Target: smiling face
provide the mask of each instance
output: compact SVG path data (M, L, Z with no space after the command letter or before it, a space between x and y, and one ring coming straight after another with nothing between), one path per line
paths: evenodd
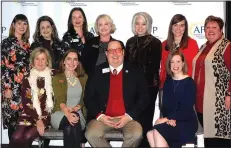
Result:
M51 25L49 21L41 21L40 26L40 33L43 37L44 39L51 40L51 38L53 30Z
M34 60L33 64L34 62L33 66L37 71L41 71L45 70L48 64L48 60L46 54L42 52L43 53L39 53L34 59Z
M99 18L99 20L97 22L97 26L99 34L99 35L103 36L110 35L112 29L112 25L111 22L109 22L106 18L102 17L103 18Z
M75 52L72 52L68 53L68 54L65 59L64 62L65 67L65 71L75 71L75 70L77 67L79 63L78 56Z
M124 60L124 48L123 50L119 42L117 41L112 41L108 44L108 48L106 54L108 61L108 62L112 67L116 68L122 64Z
M171 70L174 75L179 74L183 74L183 70L184 62L183 63L182 59L180 55L174 55L171 61Z
M19 20L17 21L13 24L13 26L15 29L15 36L22 36L27 30L28 25L26 21Z
M182 37L185 31L185 21L183 20L177 23L172 25L172 32L174 35L174 37Z
M81 12L77 10L73 12L72 15L72 23L75 29L76 26L77 27L82 27L83 26L84 18Z
M144 36L147 32L147 24L144 18L145 17L139 16L136 18L135 28L135 32L136 32L138 36Z
M222 31L219 26L217 22L213 21L210 22L209 21L205 27L205 35L209 43L212 43L219 39L222 35Z

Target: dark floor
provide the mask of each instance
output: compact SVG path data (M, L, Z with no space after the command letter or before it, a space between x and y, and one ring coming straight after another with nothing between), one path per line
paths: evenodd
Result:
M1 144L1 148L8 148L8 144ZM62 146L49 146L49 148L62 148ZM30 148L38 148L38 146L36 145L34 145Z

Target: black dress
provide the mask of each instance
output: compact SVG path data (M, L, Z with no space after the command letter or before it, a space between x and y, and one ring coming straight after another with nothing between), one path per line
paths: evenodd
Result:
M181 147L181 145L188 143L194 143L195 141L195 134L197 130L198 126L197 118L194 110L194 106L196 97L196 87L194 82L192 78L188 77L181 80L175 80L171 78L166 80L163 89L163 117L168 117L166 118L176 120L176 126L174 127L170 126L165 123L156 125L152 128L157 130L165 139L170 147Z

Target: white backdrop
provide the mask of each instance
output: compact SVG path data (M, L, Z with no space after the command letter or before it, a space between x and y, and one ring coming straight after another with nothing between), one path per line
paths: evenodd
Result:
M204 32L204 28L203 24L207 16L212 15L218 16L224 19L225 17L225 6L224 2L75 2L71 1L63 2L23 2L2 2L2 39L7 37L9 33L9 28L12 21L15 15L20 13L24 14L28 17L30 28L30 44L33 40L32 37L34 32L36 23L38 18L43 15L47 15L51 17L54 21L57 27L60 40L67 29L67 23L68 17L70 10L74 7L81 7L85 12L88 22L89 30L94 34L94 22L98 15L103 14L107 14L111 16L117 28L115 32L112 36L117 39L122 40L125 44L127 40L133 35L131 29L131 23L132 17L135 13L140 11L144 11L148 13L152 16L153 20L153 29L152 34L158 38L162 41L166 40L168 29L169 23L173 15L179 13L183 14L187 18L189 25L189 35L193 38L197 40L199 47L205 42ZM8 143L7 130L4 130L2 136L2 143Z

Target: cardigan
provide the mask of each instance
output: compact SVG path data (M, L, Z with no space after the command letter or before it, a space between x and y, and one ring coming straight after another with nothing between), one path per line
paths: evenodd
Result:
M66 77L64 73L60 73L56 75L53 78L52 82L53 88L55 99L54 107L52 112L61 111L60 105L61 103L65 103L66 105L67 99L67 82ZM85 87L87 80L88 76L85 74L84 76L80 77L78 77L81 85L82 87L82 94L80 99L80 103L79 104L81 107L82 112L86 120L86 118L87 110L83 101L84 94L85 88Z

